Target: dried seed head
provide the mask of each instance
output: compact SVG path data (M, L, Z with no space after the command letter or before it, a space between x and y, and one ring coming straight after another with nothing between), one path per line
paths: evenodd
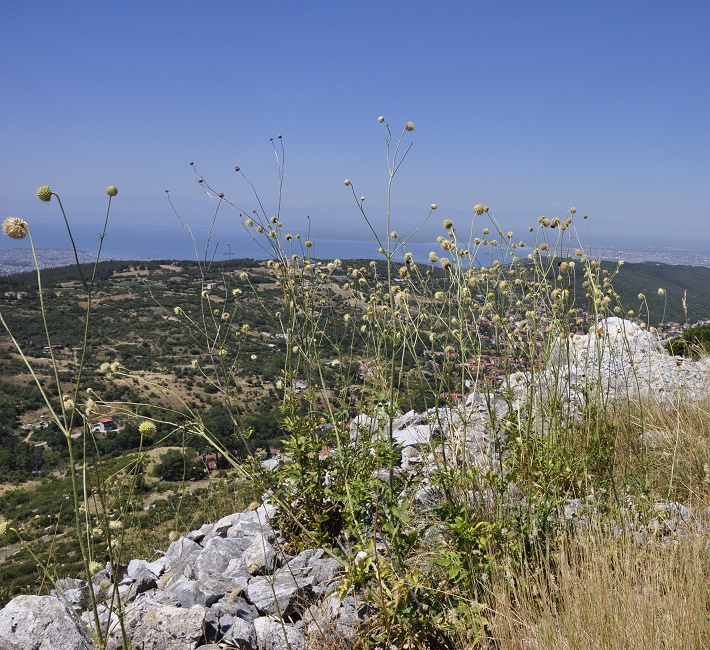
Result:
M111 185L106 188L106 193L111 197L117 196L118 192L116 186Z
M2 228L4 234L13 239L19 240L25 238L29 230L28 223L23 219L16 217L7 217L3 223Z

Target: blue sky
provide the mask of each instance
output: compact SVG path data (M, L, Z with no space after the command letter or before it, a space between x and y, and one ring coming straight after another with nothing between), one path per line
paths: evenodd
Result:
M474 203L487 204L505 227L521 233L541 215L562 217L571 205L588 214L592 237L599 243L678 245L695 249L710 246L710 120L710 38L710 2L655 2L381 2L132 1L106 2L6 2L0 27L0 79L2 86L0 145L0 217L21 216L29 220L40 245L59 245L57 206L40 204L33 192L44 183L61 195L83 246L90 246L105 206L105 185L119 186L107 243L132 237L184 237L164 194L168 188L183 218L200 234L211 218L213 206L196 183L188 162L193 161L212 185L249 210L254 200L232 169L239 164L272 212L277 194L276 168L268 139L282 133L286 150L283 221L288 231L304 231L308 214L316 240L367 239L368 235L342 179L351 178L377 223L382 223L387 176L383 129L376 117L384 114L396 135L407 120L414 121L413 148L394 186L393 226L404 232L435 202L439 207L425 237L433 240L446 216L462 227L470 223ZM220 217L217 240L229 241L235 253L247 250L235 215Z

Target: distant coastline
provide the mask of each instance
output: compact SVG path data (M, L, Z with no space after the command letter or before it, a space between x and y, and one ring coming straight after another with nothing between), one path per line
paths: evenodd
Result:
M690 250L672 247L638 247L621 249L597 245L592 252L594 257L614 261L622 259L628 262L646 262L679 265L710 267L710 250ZM345 259L373 259L377 257L371 242L339 240L323 240L313 253L316 258L325 259L339 257ZM158 251L152 250L152 255L136 249L112 249L107 246L102 255L102 260L129 260L144 261L157 259L176 260L195 260L195 252L188 247L177 246ZM29 248L12 248L0 247L0 275L4 276L34 270L34 262ZM73 264L75 260L73 250L63 248L37 248L36 253L41 268L54 268ZM215 244L208 255L216 260L243 258L265 259L266 255L263 250L255 247L249 250L235 249L228 245ZM426 260L429 251L438 248L435 243L417 243L408 245L407 250L412 252L416 260ZM80 263L94 262L95 254L81 249L78 253Z

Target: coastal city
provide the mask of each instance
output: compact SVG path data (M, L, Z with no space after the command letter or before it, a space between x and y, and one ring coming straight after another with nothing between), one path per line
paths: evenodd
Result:
M692 250L669 247L638 247L618 249L608 247L596 246L593 252L595 258L616 261L623 258L626 262L655 262L665 264L710 267L710 250ZM31 251L25 248L0 248L0 276L35 270L34 262ZM37 260L41 268L55 268L75 263L74 252L69 249L36 249ZM87 251L78 251L79 262L90 263L95 260L95 255ZM106 256L101 259L128 259L130 258ZM143 260L148 258L137 256L130 259ZM173 259L166 255L166 259Z

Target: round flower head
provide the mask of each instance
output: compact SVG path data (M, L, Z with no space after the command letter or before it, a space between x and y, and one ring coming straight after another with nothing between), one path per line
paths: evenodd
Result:
M13 239L22 239L26 237L29 229L27 222L20 218L14 217L8 217L3 223L2 227L4 234Z
M409 121L411 122L407 122L405 126L405 130L410 131L410 132L413 131L415 126L413 122Z
M51 200L52 192L49 186L44 185L37 190L36 195L41 201L48 202Z
M378 118L378 122L383 123L385 120L384 116L379 116Z
M116 187L116 186L111 185L106 188L106 193L111 197L113 197L117 195L118 191Z
M474 206L474 212L476 215L480 215L483 214L484 210L484 206L482 204L478 204Z
M351 182L349 179L345 179L344 181L344 185L346 186L350 186Z
M142 436L147 437L152 437L156 432L156 427L154 423L146 420L142 422L139 426L139 432Z

